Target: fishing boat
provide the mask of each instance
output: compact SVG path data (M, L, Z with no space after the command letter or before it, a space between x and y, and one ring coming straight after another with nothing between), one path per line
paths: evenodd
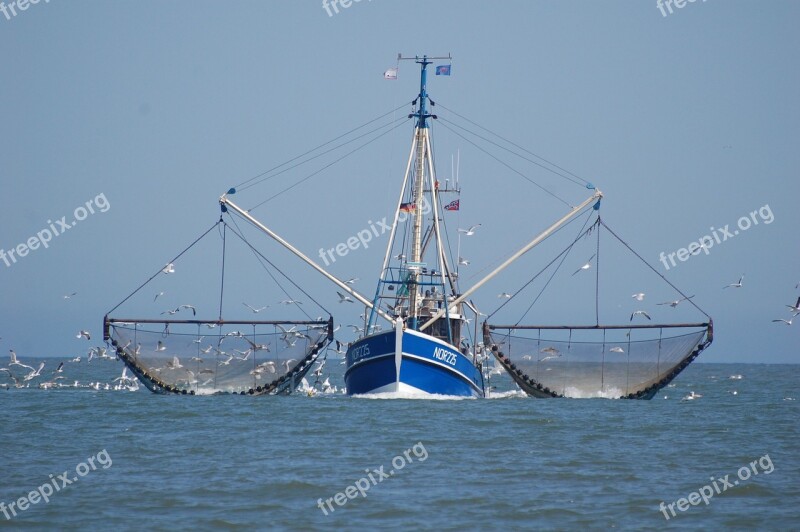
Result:
M468 288L462 290L457 273L461 257L454 261L444 221L447 212L458 208L459 200L445 202L449 193L459 194L458 180L441 182L437 175L431 135L431 122L438 119L428 92L429 67L435 62L451 57L397 56L399 61L412 61L420 67L419 89L408 118L413 123L413 135L400 189L393 207L392 221L374 295L368 298L318 264L232 200L236 186L219 198L223 213L234 213L271 237L346 293L365 307L363 327L352 326L361 335L347 346L344 378L348 395L383 394L434 396L485 397L488 362L493 357L523 391L533 397L618 397L648 399L670 381L712 342L712 321L691 324L601 325L599 319L592 325L525 326L492 324L487 317L479 336L478 323L481 314L471 299L474 293L533 249L582 216L597 218L560 256L565 256L576 242L600 226L599 209L603 194L590 183L565 175L563 169L543 159L547 166L517 151L515 155L568 179L590 193L582 202L571 203L559 198L569 208L553 223ZM696 329L691 333L665 338L663 333L683 326ZM638 331L658 332L660 337L644 341L635 335ZM600 333L600 337L578 340L579 332ZM564 339L545 336L550 331L568 332ZM449 73L449 65L437 66L437 73ZM622 339L614 337L614 331L628 332ZM534 329L538 336L533 338L524 334ZM397 79L395 69L387 79ZM509 301L521 293L507 294Z

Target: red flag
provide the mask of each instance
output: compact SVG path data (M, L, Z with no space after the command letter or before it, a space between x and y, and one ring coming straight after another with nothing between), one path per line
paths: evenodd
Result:
M408 203L401 203L400 208L400 212L414 212L415 210L415 204L410 202Z
M444 209L450 211L458 211L460 207L460 201L461 200L457 199L444 206Z

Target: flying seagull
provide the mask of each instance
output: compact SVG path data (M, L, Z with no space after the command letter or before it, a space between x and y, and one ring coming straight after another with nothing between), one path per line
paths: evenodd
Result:
M259 308L255 308L250 305L247 303L243 302L243 305L250 309L253 313L259 313L259 312L264 310L270 306L264 306Z
M164 295L164 292L162 291L156 294L155 295L153 301L155 302L160 296Z
M80 339L80 338L84 337L88 340L92 339L91 338L91 336L89 332L84 330L80 330L78 334L77 333L76 338Z
M637 294L632 294L634 295L630 296L638 301L643 301L644 297L645 297L645 293L635 293Z
M77 295L77 292L72 292L72 293L64 295L63 298L64 300L69 299L74 296Z
M512 297L512 295L507 293L508 292L504 292L502 293L497 295L498 298L506 298L508 299Z
M788 320L782 319L777 319L771 321L773 322L781 322L786 324L787 325L791 326L793 321L794 317L792 319Z
M354 304L354 300L350 297L337 291L337 295L339 296L339 303L349 302Z
M294 304L302 304L302 302L297 300L287 299L285 300L279 301L279 304L289 305Z
M461 257L459 257L458 262L459 265L468 266L470 263L470 261Z
M648 319L649 320L651 320L651 317L645 311L641 310L637 310L631 314L630 320L631 322L636 315L641 315Z
M686 297L677 300L659 303L656 304L658 305L668 305L673 308L675 307L683 301L688 300L694 297L694 295Z
M797 302L793 305L785 305L789 308L791 312L796 313L800 313L800 298L799 296Z
M609 352L618 353L624 353L624 349L622 347L616 346L609 349Z
M593 254L587 261L587 262L572 274L573 276L582 271L591 268L591 260L597 255Z
M361 279L358 278L351 278L343 282L346 284L352 284Z
M737 283L730 284L726 286L722 287L724 288L722 289L732 287L736 288L740 288L742 287L742 283L744 276L743 274L739 279Z
M477 228L481 226L481 224L477 224L465 229L460 228L459 227L458 232L463 234L466 236L473 236Z
M196 316L196 308L193 306L188 304L184 304L177 308L180 309L191 309L193 313L193 316Z
M166 274L170 274L175 272L175 268L173 263L168 263L162 270L162 272Z

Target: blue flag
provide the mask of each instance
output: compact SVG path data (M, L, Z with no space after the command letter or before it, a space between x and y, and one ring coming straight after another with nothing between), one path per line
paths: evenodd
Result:
M443 75L450 76L451 72L451 65L449 64L447 65L440 65L436 67L435 74L438 75Z

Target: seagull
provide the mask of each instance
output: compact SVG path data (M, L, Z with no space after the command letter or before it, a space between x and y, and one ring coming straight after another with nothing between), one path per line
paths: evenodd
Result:
M157 293L154 297L153 301L155 302L160 296L164 295L165 292L161 291L162 292Z
M354 300L350 297L337 291L337 295L339 296L339 303L349 302L354 304Z
M269 353L270 349L268 344L256 344L248 339L249 338L244 337L244 339L250 344L252 352L265 351Z
M296 361L296 359L290 359L283 362L284 366L285 365L287 374L290 370L290 363Z
M175 272L175 268L173 263L168 263L162 270L162 272L166 274L170 274Z
M250 305L247 303L243 302L242 304L248 308L254 313L258 313L264 310L270 306L264 306L259 308L255 308Z
M70 360L70 362L76 363L80 363L81 361L81 357L79 356L76 357Z
M364 328L359 327L355 325L350 324L346 326L353 328L352 329L354 334L360 333L364 331Z
M208 354L214 346L210 345L205 348L206 349L202 349L199 351L203 354Z
M23 381L28 381L40 376L40 374L46 363L42 362L41 362L39 366L36 370L33 370L27 375L23 378Z
M572 274L573 276L582 271L591 268L591 260L594 259L595 255L593 254L587 262Z
M179 358L175 355L172 360L166 363L166 367L170 369L179 369L185 367L180 364Z
M166 347L160 339L157 344L157 346L155 350L157 352L165 351L167 349Z
M167 310L163 312L159 313L162 315L166 314L171 315L173 315L179 312L181 308L177 308L173 310Z
M497 295L498 298L505 298L509 299L513 296L512 295L507 293L508 292L504 292L502 293Z
M689 394L684 397L683 397L682 401L687 401L701 398L704 396L701 394L697 394L693 391L692 390Z
M470 261L461 257L459 257L458 262L459 265L468 266L470 263Z
M53 373L62 373L63 371L64 362L61 362L57 368Z
M178 307L178 310L182 309L191 309L193 313L193 316L196 316L196 309L194 306L187 304L183 304Z
M80 338L84 337L88 340L92 339L91 338L91 336L89 332L84 330L80 330L80 331L76 336L76 338L80 339Z
M791 326L793 321L794 317L792 319L788 320L782 319L777 319L771 321L773 322L781 322L786 324L787 325Z
M742 287L742 283L744 276L743 274L739 279L737 283L730 284L726 286L722 287L724 288L722 289L732 287L736 288L740 288Z
M402 261L406 259L406 255L401 253L394 257L397 260Z
M559 350L551 346L549 346L540 350L540 353L546 353L551 355L555 355L560 353Z
M636 315L641 315L648 319L649 320L651 320L651 318L645 311L641 310L637 310L631 314L630 320L631 322Z
M800 298L799 296L797 302L793 305L786 305L790 310L791 312L796 313L800 313Z
M281 324L276 324L276 326L282 333L282 339L286 339L289 335L294 334L296 330L296 326L293 326L289 329L284 328Z
M72 292L72 293L64 295L63 298L64 299L66 300L71 298L76 295L77 295L77 292Z
M279 304L289 305L294 304L302 304L302 302L300 301L290 299L286 299L286 300L279 301Z
M463 234L466 236L473 236L477 228L481 226L481 224L476 224L467 229L458 228L458 232Z
M539 362L543 362L550 359L558 358L562 356L561 353L557 353L559 354L549 355L544 357L540 359L539 358Z
M616 346L609 349L609 352L618 353L624 353L624 349L622 347Z
M30 366L18 362L16 352L12 349L10 349L10 359L9 366L14 366L14 365L30 369L32 372L34 368Z
M344 283L349 285L354 283L360 280L359 278L351 278L345 281L344 282Z
M691 296L685 297L678 300L669 301L667 302L657 303L657 305L668 305L673 308L674 308L684 300L688 300L696 296L693 295Z
M634 295L630 296L638 301L643 301L644 297L645 297L645 293L635 293L637 294L632 294Z

